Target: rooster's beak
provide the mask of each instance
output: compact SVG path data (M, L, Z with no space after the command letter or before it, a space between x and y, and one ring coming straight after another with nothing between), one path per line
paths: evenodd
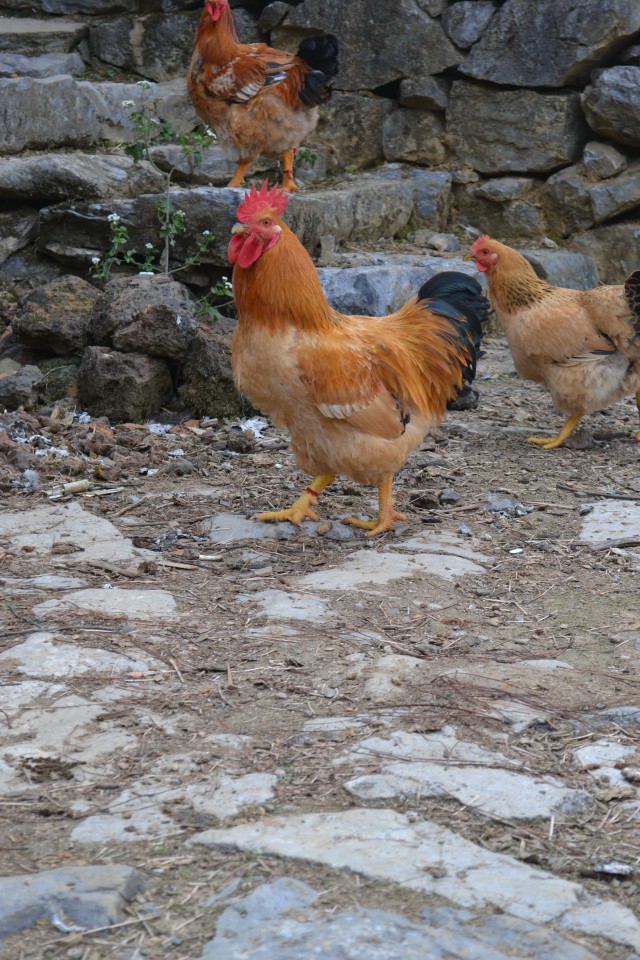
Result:
M467 261L476 262L476 257L469 253L463 256L463 261Z
M247 229L245 225L241 223L236 223L230 232L234 235L242 232L246 232Z

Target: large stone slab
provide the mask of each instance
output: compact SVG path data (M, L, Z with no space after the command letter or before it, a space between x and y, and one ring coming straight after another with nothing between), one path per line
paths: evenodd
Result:
M284 877L258 887L226 908L218 919L215 937L204 947L201 960L236 960L241 956L259 960L298 960L302 957L318 956L325 960L362 960L364 944L367 960L451 960L507 960L514 957L514 949L522 960L596 960L595 954L561 936L555 931L511 917L495 915L487 917L450 907L426 908L418 920L411 920L401 914L359 907L328 912L321 906L313 906L319 891L300 881Z
M46 53L67 53L73 50L87 30L86 25L80 21L65 18L9 17L0 17L0 51L15 54L35 56Z
M447 112L447 132L449 140L460 161L483 173L492 174L511 172L528 173L544 173L578 160L588 136L578 94L572 92L542 93L532 90L504 90L457 80L452 86Z
M640 262L640 224L634 221L603 225L575 235L571 242L571 248L590 256L596 264L600 282L611 284L621 284L631 272L637 269Z
M368 801L387 800L394 797L439 796L453 797L461 803L500 818L530 819L568 816L588 811L594 804L593 798L585 791L569 789L553 777L535 777L510 769L514 764L506 756L461 740L453 728L448 727L435 734L423 735L397 731L387 738L373 737L366 739L349 753L348 762L370 766L373 758L382 760L380 773L358 776L347 781L344 787L352 794Z
M137 549L107 520L85 511L79 503L73 501L65 504L35 506L29 510L0 514L0 535L7 539L12 550L20 551L24 547L32 548L28 553L36 558L49 557L55 544L75 545L79 552L56 555L57 564L74 565L85 560L103 560L107 558L110 562L129 561L136 557L155 555Z
M462 72L479 80L508 85L535 87L554 87L569 86L588 76L593 67L605 63L640 30L640 8L637 4L612 0L582 0L578 7L573 0L538 0L533 10L529 0L508 0L495 13L481 38L460 68Z
M204 845L216 850L235 849L261 855L268 854L350 870L371 879L397 883L407 888L444 897L452 903L471 908L493 907L519 918L538 923L552 923L562 929L599 935L607 940L635 949L640 948L640 922L629 909L591 895L579 884L564 880L507 856L486 850L437 824L422 820L412 821L407 816L388 809L370 809L270 817L224 830L212 830L197 834L187 841L187 846Z
M482 564L487 558L460 543L458 550L449 537L439 538L436 534L412 543L398 544L396 551L379 551L367 549L358 550L351 554L345 562L304 576L297 581L298 588L344 591L350 589L374 590L397 579L409 577L423 578L432 575L450 580L469 574L481 574L484 570ZM414 549L420 552L403 552Z
M43 78L67 74L79 77L84 73L84 62L78 53L52 53L34 56L26 56L19 53L0 53L0 77L27 76L37 78Z
M640 66L628 65L610 67L597 72L593 76L591 85L587 87L582 95L582 104L589 124L594 131L615 141L637 147L640 146L640 102L637 94L640 83ZM640 7L634 6L636 15L640 18Z
M75 925L82 929L90 929L118 923L124 919L123 909L144 886L144 875L132 867L121 864L72 866L35 874L24 874L0 878L0 940L29 928L39 921L57 922L57 930L61 930L61 924Z
M592 508L584 519L580 533L580 539L593 543L640 538L640 507L637 501L627 500L602 500L586 505Z
M42 79L23 77L15 79L0 79L0 127L4 132L0 145L0 154L15 154L27 149L50 150L65 147L83 148L107 141L118 143L138 140L139 134L131 118L131 107L122 105L132 100L138 108L146 104L155 110L160 119L167 120L180 132L195 127L197 120L186 91L186 81L178 80L142 87L137 84L79 81L67 75Z
M90 588L76 591L62 598L44 601L33 608L34 616L44 619L48 619L71 613L81 616L85 614L94 614L119 619L125 618L135 620L150 621L174 619L177 613L176 603L169 591L159 590L109 589Z
M27 200L32 203L57 202L70 199L79 200L135 197L142 193L157 192L164 187L164 177L145 161L135 164L131 158L122 155L73 153L57 154L46 153L33 156L0 158L0 198L8 201Z
M447 36L441 24L426 11L425 4L412 0L399 0L391 6L383 0L350 0L349 4L341 0L306 0L294 8L272 34L272 42L276 47L283 43L288 47L311 29L332 32L340 38L341 48L340 71L335 83L338 90L372 89L405 77L409 63L412 75L425 76L440 73L447 68L459 64L461 56Z
M23 643L15 645L0 655L0 665L11 666L19 673L32 677L57 677L62 678L90 673L106 673L113 675L136 671L145 672L163 667L164 664L152 657L129 656L99 648L83 646L56 641L55 633L38 632L30 635ZM71 604L76 594L72 594L67 599ZM47 603L57 604L62 601L48 601Z

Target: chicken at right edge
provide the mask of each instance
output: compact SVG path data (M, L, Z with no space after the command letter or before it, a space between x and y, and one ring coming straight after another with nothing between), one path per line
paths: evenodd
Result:
M634 271L623 285L606 285L585 291L555 287L540 279L527 259L515 250L486 236L480 236L463 259L474 261L480 271L486 274L491 303L505 332L517 371L526 379L543 383L550 392L555 406L568 417L564 425L555 437L530 437L529 441L548 449L559 447L571 434L580 420L587 414L600 410L634 392L640 412L640 270Z

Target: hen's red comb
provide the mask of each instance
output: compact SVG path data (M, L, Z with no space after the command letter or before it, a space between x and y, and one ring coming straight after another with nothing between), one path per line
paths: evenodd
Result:
M268 180L265 180L259 192L253 184L236 211L236 217L239 222L247 223L266 208L274 209L277 214L282 214L286 208L289 197L281 188L275 186L269 190Z
M471 249L481 245L484 245L491 242L488 235L482 235L472 244Z

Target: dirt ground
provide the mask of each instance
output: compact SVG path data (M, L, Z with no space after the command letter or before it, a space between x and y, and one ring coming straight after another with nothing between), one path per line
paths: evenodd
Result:
M65 574L80 575L88 584L169 590L178 602L179 616L171 625L139 624L133 637L126 621L60 617L54 629L65 640L117 652L136 650L162 660L164 671L114 681L135 690L135 702L175 728L170 741L160 721L141 730L126 700L104 708L108 719L139 734L137 749L109 762L101 779L79 784L64 766L41 764L28 772L36 791L27 799L1 801L0 875L41 871L72 863L126 863L140 868L151 879L133 904L126 924L105 942L98 935L60 934L40 924L16 940L14 957L103 959L109 957L194 958L213 934L216 906L206 905L211 895L237 877L240 891L284 873L320 884L327 909L351 903L417 912L426 898L344 872L266 857L183 846L190 835L220 823L184 804L170 804L170 815L181 827L175 836L129 843L69 844L69 831L82 816L70 801L105 803L166 754L198 750L211 732L247 735L246 749L234 759L240 771L282 771L273 801L241 811L234 823L264 814L366 806L344 790L344 769L334 763L336 754L381 728L385 714L395 710L396 727L425 733L453 723L460 736L493 750L504 726L494 713L504 699L530 706L540 719L499 739L499 749L525 769L592 792L597 802L589 814L554 823L502 819L444 797L385 801L385 805L411 810L480 844L579 882L596 895L636 908L640 854L638 815L630 807L636 788L598 782L572 758L573 750L603 737L638 749L623 765L640 768L640 726L597 717L605 709L640 704L639 543L633 539L606 547L579 539L587 505L620 498L640 504L636 407L633 397L589 419L572 444L549 452L526 443L529 435L556 432L562 422L543 390L517 378L503 340L492 338L479 368L479 409L451 414L404 468L395 483L397 505L409 515L401 536L430 532L457 534L489 559L482 575L396 580L383 592L349 591L335 597L325 623L296 621L291 634L265 617L251 595L272 588L295 591L302 575L333 566L368 542L359 531L350 539L330 539L341 515L373 512L375 492L340 480L320 499L322 525L315 536L302 529L290 538L211 544L207 524L218 512L246 515L290 503L307 481L294 464L283 434L269 426L254 445L231 424L176 424L171 433L151 435L143 425L80 424L59 410L36 421L18 413L0 417L9 439L0 449L2 511L29 511L69 481L91 478L95 491L121 488L120 493L81 497L82 508L110 520L128 538L157 555L125 573L83 562L81 549L65 560ZM386 702L367 701L357 653L367 660L393 653L421 659L427 672L390 677L396 693ZM4 622L0 650L8 650L34 631L33 596L19 592L0 601ZM38 432L73 451L70 457L38 457L39 486L25 489L23 469L35 446L11 441L22 421L24 436ZM61 570L0 542L0 572L3 577L27 577ZM302 730L309 718L364 716L364 726L311 737ZM497 516L486 507L488 491L534 508L519 516ZM534 683L521 664L537 660L567 662L574 670L545 670ZM97 678L86 672L67 683L80 696L95 688ZM601 871L607 861L633 865L629 877ZM601 956L624 959L630 951L600 942ZM210 744L202 752L203 769L214 769L220 759ZM396 530L376 540L369 549L380 552L398 536ZM0 675L0 686L17 680L9 661Z

